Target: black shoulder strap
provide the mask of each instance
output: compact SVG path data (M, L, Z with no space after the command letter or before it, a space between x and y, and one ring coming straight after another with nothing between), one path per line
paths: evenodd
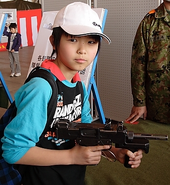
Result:
M81 95L81 104L83 107L84 95L83 86L81 81L76 82L78 83L78 85Z
M48 108L47 117L48 118L47 123L46 125L50 124L52 122L53 118L57 103L58 89L56 81L55 81L53 76L46 70L39 67L37 67L33 69L30 73L28 77L25 82L26 83L31 79L35 77L40 77L48 81L51 86L52 90L52 95L48 104Z

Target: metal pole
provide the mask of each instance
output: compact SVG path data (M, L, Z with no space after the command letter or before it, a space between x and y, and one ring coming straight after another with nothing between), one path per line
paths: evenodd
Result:
M87 4L91 7L91 0L87 0Z
M97 0L94 0L94 8L97 8Z
M44 0L41 0L41 7L43 13L44 11Z

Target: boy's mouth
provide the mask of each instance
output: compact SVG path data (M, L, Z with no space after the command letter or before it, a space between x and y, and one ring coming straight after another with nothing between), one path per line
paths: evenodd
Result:
M87 61L84 59L79 58L81 59L75 59L77 63L85 63Z

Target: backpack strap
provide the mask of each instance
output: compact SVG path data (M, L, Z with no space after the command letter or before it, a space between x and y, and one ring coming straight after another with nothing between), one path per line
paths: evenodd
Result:
M26 83L30 80L35 77L40 77L48 81L48 82L51 86L52 90L52 95L49 101L47 111L48 109L47 114L47 122L46 126L47 126L52 122L56 107L57 103L58 89L56 81L55 81L53 76L52 75L51 73L46 70L39 67L37 67L33 69L30 73L28 77L25 82Z
M81 104L83 108L84 95L83 86L81 81L76 82L78 83L78 85L81 95Z

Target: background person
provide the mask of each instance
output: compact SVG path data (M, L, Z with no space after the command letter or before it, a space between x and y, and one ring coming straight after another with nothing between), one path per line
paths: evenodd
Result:
M17 32L17 24L15 23L11 23L6 25L4 30L3 35L6 35L8 37L8 41L6 49L8 50L8 52L10 63L11 72L10 77L17 76L15 77L21 76L21 70L19 58L19 48L21 45L21 34ZM7 31L7 29L9 26L10 32Z
M133 105L130 116L126 120L132 123L139 119L141 116L145 119L147 119L163 123L170 124L170 0L165 0L159 7L154 10L150 11L144 18L141 22L138 28L134 41L132 50L131 67L131 82L133 98Z

